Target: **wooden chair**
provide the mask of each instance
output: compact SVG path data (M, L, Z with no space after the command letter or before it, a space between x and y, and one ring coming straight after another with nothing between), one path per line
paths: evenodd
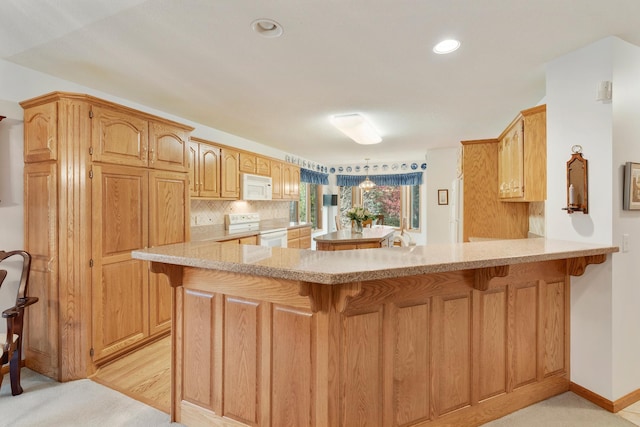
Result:
M335 216L336 230L342 230L342 223L339 215L337 215Z
M380 214L381 215L377 215L376 224L377 225L384 225L384 215Z
M37 302L38 298L27 296L27 292L31 260L30 254L25 251L18 250L14 251L0 251L0 307L3 319L0 323L0 366L9 363L9 372L11 384L12 395L20 395L23 391L20 382L20 364L22 357L22 337L25 308ZM19 259L20 264L19 268L14 267L14 259ZM3 380L0 374L0 386Z
M367 219L362 222L363 228L367 227L371 228L373 223L373 220L371 219Z

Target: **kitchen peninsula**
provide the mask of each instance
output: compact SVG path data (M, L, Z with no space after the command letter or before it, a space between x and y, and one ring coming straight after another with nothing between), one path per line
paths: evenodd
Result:
M172 347L172 419L188 426L212 425L295 426L407 426L478 425L569 389L569 347L570 275L582 275L587 265L601 263L618 248L591 244L546 240L542 238L330 252L199 242L184 243L134 251L133 258L151 261L151 270L167 274L174 291Z
M361 233L354 232L353 229L344 229L314 237L317 250L328 251L375 248L388 247L393 247L393 237L395 230L393 227L385 226L364 227Z

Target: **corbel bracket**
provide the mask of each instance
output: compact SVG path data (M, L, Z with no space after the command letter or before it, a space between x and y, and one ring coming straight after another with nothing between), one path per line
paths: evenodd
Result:
M485 291L488 290L490 282L494 277L506 277L509 273L509 265L504 265L502 266L496 266L476 269L475 271L474 288L481 291Z

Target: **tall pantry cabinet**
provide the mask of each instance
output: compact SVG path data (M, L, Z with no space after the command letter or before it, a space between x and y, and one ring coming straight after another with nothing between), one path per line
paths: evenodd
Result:
M149 272L148 264L131 258L130 251L140 248L187 241L189 237L189 189L187 161L190 127L86 95L56 92L22 102L24 118L25 247L33 256L29 292L43 303L30 308L24 347L28 367L61 381L88 377L101 364L170 332L171 312L171 290L164 276Z

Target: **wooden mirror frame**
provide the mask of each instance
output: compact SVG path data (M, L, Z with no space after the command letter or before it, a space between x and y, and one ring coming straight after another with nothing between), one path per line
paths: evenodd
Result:
M567 175L567 207L563 208L570 214L576 212L588 213L588 167L587 160L583 158L582 154L574 148L572 156L566 165Z

